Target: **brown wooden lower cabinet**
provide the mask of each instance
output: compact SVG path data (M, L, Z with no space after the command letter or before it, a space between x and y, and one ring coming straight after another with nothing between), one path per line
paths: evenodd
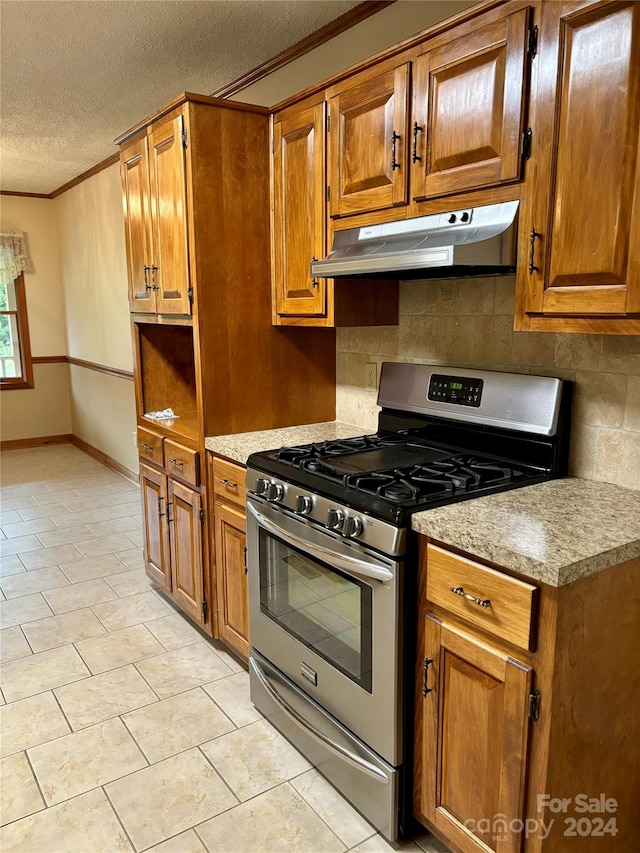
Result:
M167 479L166 475L141 463L140 468L140 479L144 532L144 555L146 572L151 579L166 591L171 591L171 573L168 528L166 520L167 486Z
M508 827L524 816L524 773L526 765L528 730L528 708L532 669L475 637L429 614L426 618L425 655L423 662L423 752L420 811L441 832L464 849L508 851L520 849L510 832L500 841L493 838L493 821L487 821L487 816L502 815Z
M219 638L230 646L244 657L248 658L248 593L246 567L246 517L244 511L217 500L214 507L215 527L215 538L216 580Z
M493 600L489 587L496 569L420 539L418 642L416 677L414 771L414 815L455 853L636 853L640 836L640 747L640 669L636 663L640 643L640 558L635 558L559 587L538 583L529 608L521 612L532 623L517 642L497 635L507 598ZM428 575L432 564L437 579L445 567L449 582L438 587ZM437 604L426 595L437 587L452 594ZM463 586L474 598L453 594L464 571L468 580ZM513 582L514 596L523 581L504 571L505 583ZM491 606L480 607L478 601L492 600Z
M209 620L204 603L203 546L203 532L202 497L199 491L175 480L162 471L140 463L140 478L144 533L144 551L145 569L148 576L169 595L186 614L203 627L207 626Z
M248 591L246 557L246 531L245 492L244 483L246 471L244 467L207 452L207 483L209 493L214 495L213 545L211 550L214 555L217 622L217 637L244 658L248 660L249 635Z
M206 621L203 605L204 591L203 579L201 495L192 489L169 478L168 483L168 519L171 560L172 593L175 601L191 618L198 622Z

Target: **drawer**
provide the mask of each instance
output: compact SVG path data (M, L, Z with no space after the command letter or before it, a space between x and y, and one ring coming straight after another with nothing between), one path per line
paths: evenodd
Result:
M245 487L246 467L229 462L218 457L214 457L213 464L213 477L214 481L213 486L215 494L241 506L244 507L245 503Z
M163 449L163 437L160 435L144 428L138 426L137 433L138 448L140 457L151 461L160 466L164 466Z
M165 466L169 474L183 480L196 486L200 485L200 474L199 455L198 451L193 450L169 439L165 439Z
M538 591L537 587L435 546L427 544L427 599L474 625L524 649L532 649Z

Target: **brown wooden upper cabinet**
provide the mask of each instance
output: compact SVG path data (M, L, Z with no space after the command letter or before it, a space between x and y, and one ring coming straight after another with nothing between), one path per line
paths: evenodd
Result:
M397 283L383 282L343 282L311 277L310 270L311 259L324 257L327 250L326 177L326 103L323 94L291 106L274 116L272 181L273 193L272 222L273 321L275 325L299 325L324 327L364 325L384 325L398 323Z
M414 67L414 104L411 151L411 194L416 201L519 180L522 166L521 145L525 99L529 9L525 8L419 55Z
M140 313L191 314L191 296L189 275L187 217L187 180L184 143L186 139L185 115L180 114L167 120L160 120L149 127L145 136L136 139L121 149L121 164L123 199L131 310Z
M273 176L274 198L273 212L274 220L274 289L277 315L300 314L319 317L326 312L326 279L312 279L310 272L311 258L321 258L326 254L325 159L325 103L323 98L311 104L302 104L298 108L276 117L273 127L274 143Z
M529 8L520 6L515 10L484 25L455 27L408 55L415 61L387 60L328 89L330 116L328 139L329 183L329 211L332 218L380 210L520 180L522 172L522 139L528 80Z
M407 143L410 83L410 62L405 62L399 65L387 62L348 79L329 90L329 201L330 213L333 217L402 205L408 203L408 150Z
M520 220L521 249L518 263L516 329L527 330L640 334L640 164L638 147L640 120L640 3L580 1L542 4L537 77L532 110L533 146Z

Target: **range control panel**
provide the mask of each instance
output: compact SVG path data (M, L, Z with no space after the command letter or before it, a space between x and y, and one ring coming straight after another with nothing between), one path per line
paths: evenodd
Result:
M432 374L430 378L427 398L435 402L449 403L474 407L480 407L483 387L483 380L479 378L469 378L457 376Z

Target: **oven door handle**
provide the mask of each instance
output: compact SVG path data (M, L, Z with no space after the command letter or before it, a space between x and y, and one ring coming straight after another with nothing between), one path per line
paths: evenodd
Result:
M260 526L287 543L307 552L307 553L346 571L354 575L383 582L393 581L394 574L388 569L374 565L366 561L348 555L344 555L310 542L287 531L267 518L255 508L253 504L247 501L247 507Z
M253 656L249 656L249 663L254 673L271 698L282 711L313 738L337 754L342 759L357 766L359 770L386 784L390 783L388 777L379 769L365 759L337 743L316 728L300 715L275 688L271 683L263 669Z

